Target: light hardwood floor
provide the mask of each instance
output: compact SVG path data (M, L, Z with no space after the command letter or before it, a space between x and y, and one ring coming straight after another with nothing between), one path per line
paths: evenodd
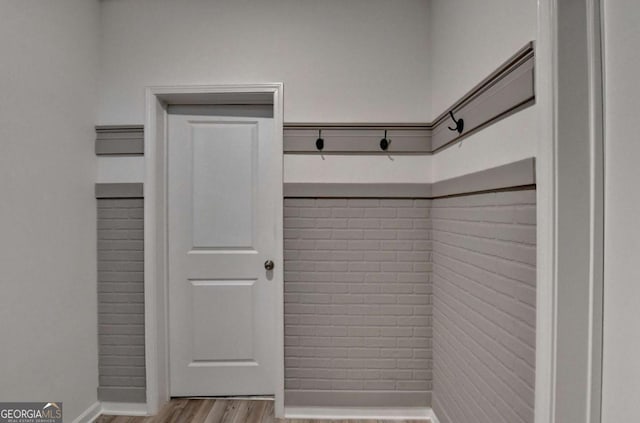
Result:
M172 399L161 411L157 416L149 417L118 416L102 415L96 419L94 423L325 423L329 422L352 423L406 423L410 421L386 420L320 420L274 419L273 401L265 400L237 400L215 399ZM428 422L428 420L413 420L413 422Z

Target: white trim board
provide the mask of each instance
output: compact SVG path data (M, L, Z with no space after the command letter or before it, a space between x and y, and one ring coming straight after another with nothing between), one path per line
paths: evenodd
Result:
M382 418L388 420L426 419L433 423L439 423L439 420L431 407L382 408L378 407L289 407L284 408L284 417L291 419L363 419ZM93 404L78 417L72 423L92 423L101 415L132 416L151 416L145 403L100 402L98 401ZM252 400L271 400L271 398L252 398Z
M149 414L147 404L143 403L132 403L110 402L101 402L101 414L113 415L126 416L148 416Z
M428 416L427 417L431 422L432 423L440 423L440 422L437 416L432 408L428 408L427 412Z
M227 85L150 87L146 89L144 148L145 154L144 245L145 329L145 358L148 413L152 415L157 413L170 396L169 383L168 336L167 259L167 227L166 210L167 176L166 172L167 106L173 104L272 104L274 124L273 141L282 145L283 133L283 83L269 83L265 84L239 84ZM277 326L276 341L276 361L273 365L277 376L274 382L275 406L276 417L281 417L284 412L284 319L283 279L280 271L280 276L273 275L276 286L276 316ZM283 243L282 235L278 241Z
M374 419L397 420L406 420L427 419L432 423L440 423L433 411L430 407L384 408L380 407L296 407L286 406L284 413L284 417L288 419L321 419L331 420L354 419Z
M432 396L431 391L383 391L333 390L285 390L285 407L326 408L326 407L333 408L366 409L370 408L387 409L412 409L428 407L431 402Z
M73 423L90 423L94 421L98 417L99 417L102 412L102 406L100 401L96 401L76 418L73 421Z
M568 422L601 423L602 286L603 234L603 170L602 97L601 0L566 2L558 0L539 0L538 5L538 28L536 53L536 95L539 115L538 152L536 163L538 205L537 226L537 302L536 345L535 423L559 423Z
M150 415L146 403L126 403L116 402L96 401L79 416L73 420L73 423L92 423L101 415L136 416L146 416Z

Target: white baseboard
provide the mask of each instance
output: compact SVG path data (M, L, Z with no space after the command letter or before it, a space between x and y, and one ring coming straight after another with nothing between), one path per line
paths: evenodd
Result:
M347 390L342 391L320 390L285 390L285 406L323 407L338 408L365 408L370 407L403 409L408 408L425 407L431 403L431 392L427 391L369 391Z
M328 419L332 420L351 419L365 419L380 418L388 420L400 420L431 419L431 423L439 423L431 407L404 407L400 408L384 407L305 407L285 406L285 418L294 419Z
M147 405L146 403L131 403L109 402L101 402L101 414L115 415L136 416L145 416L149 415Z
M400 408L390 407L295 407L287 406L285 410L285 418L294 419L361 419L382 418L388 420L428 419L432 423L440 423L432 408L428 407L404 407ZM92 423L100 414L135 416L148 416L148 412L146 403L128 403L102 402L98 401L92 405L73 421L73 423Z
M87 409L79 416L73 420L73 423L91 423L101 414L102 410L101 403L98 400Z
M433 409L431 408L429 408L428 413L428 417L427 417L430 421L432 423L440 423Z

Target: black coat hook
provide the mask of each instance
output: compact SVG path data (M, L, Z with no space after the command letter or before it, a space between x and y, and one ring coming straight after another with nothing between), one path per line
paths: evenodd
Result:
M323 130L319 129L319 134L317 139L315 143L316 147L318 151L322 151L324 147L324 139L322 138L321 131Z
M386 129L384 133L384 137L380 142L380 146L381 150L386 151L389 147L392 141L387 138L387 131Z
M457 120L455 118L452 110L450 110L449 113L451 118L456 125L456 127L447 127L452 131L456 131L460 134L463 132L464 128L464 120L461 118Z

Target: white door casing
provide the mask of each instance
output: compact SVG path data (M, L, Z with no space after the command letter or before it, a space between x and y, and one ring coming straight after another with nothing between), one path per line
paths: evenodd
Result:
M274 394L276 389L276 285L273 281L273 271L265 270L265 262L272 259L276 266L282 266L278 249L278 223L282 199L275 187L282 184L281 152L276 143L272 142L274 120L269 118L168 114L168 261L170 392L172 396L262 395Z

